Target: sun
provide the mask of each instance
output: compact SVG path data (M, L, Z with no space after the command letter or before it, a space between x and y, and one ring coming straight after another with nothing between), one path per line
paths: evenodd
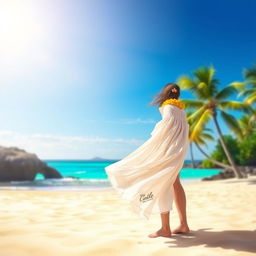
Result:
M0 51L1 57L6 56L4 57L13 58L11 57L26 55L30 50L32 48L42 40L43 40L45 31L37 9L32 5L30 1L3 1L0 5L0 35L1 39L0 44Z

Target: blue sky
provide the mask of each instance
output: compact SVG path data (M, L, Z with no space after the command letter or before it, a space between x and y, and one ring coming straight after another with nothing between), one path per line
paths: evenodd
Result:
M20 0L0 0L0 33L2 39L0 43L0 103L1 107L0 124L0 144L4 146L18 146L36 154L43 159L84 159L98 156L106 158L119 159L130 153L150 137L150 133L161 116L156 107L151 107L147 105L166 83L175 81L181 74L189 74L198 67L213 64L216 70L216 75L221 81L220 88L233 81L242 79L242 70L255 62L256 50L256 38L255 1L191 1L187 0L171 1L140 1L88 0L81 1L75 0ZM181 99L193 97L188 91L181 91ZM195 151L195 159L203 159L200 152ZM207 151L210 153L216 143L210 143ZM227 129L220 119L223 133L228 133ZM188 151L187 159L191 158Z

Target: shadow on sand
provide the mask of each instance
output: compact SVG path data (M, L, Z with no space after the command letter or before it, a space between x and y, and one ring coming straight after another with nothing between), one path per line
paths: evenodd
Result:
M214 231L207 231L211 228L207 228L205 229L201 229L196 231L192 231L188 234L176 234L172 236L172 240L166 241L165 243L169 244L171 248L176 247L187 247L194 246L205 245L205 247L215 248L219 247L225 249L233 249L238 251L251 252L256 252L256 230L252 231L242 230L236 230Z

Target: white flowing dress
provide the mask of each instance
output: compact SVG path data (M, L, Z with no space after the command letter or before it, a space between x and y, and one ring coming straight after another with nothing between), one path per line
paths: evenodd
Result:
M172 210L174 195L173 184L183 165L189 142L189 125L186 119L186 111L174 105L169 104L159 107L162 118L155 126L152 132L150 138L134 151L121 160L114 163L106 167L105 170L112 185L122 197L130 202L133 211L143 219L149 219L150 214L157 214L167 212Z

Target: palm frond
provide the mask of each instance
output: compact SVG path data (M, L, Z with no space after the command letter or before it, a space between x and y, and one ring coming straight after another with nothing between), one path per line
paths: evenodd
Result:
M245 115L241 116L239 120L238 119L239 124L243 129L248 126L249 120L249 116L248 115Z
M212 67L201 67L196 70L194 71L193 72L194 75L198 81L199 82L204 82L205 84L209 84L215 72L214 68Z
M233 132L239 136L242 136L242 131L240 125L239 127L239 122L234 118L235 117L229 114L224 111L220 111L221 115L223 119L227 125Z
M183 100L181 101L185 104L185 108L199 108L203 106L204 104L204 102L199 100L181 99Z
M204 145L206 145L206 147L208 147L206 143L205 142L202 138L198 138L193 142L197 142L196 143L203 146Z
M202 134L196 138L195 138L194 142L195 142L200 145L205 145L206 147L207 148L208 148L208 144L205 142L208 140L212 141L216 140L209 134L204 132L203 131ZM202 130L204 131L206 129Z
M248 79L256 79L256 63L250 68L248 68L244 69L243 73L245 78Z
M199 139L198 137L198 139L193 142L195 142L199 145L204 146L208 149L208 145L204 139L200 137Z
M210 85L212 81L216 81L217 83L218 80L214 78L214 75L216 71L214 67L212 66L214 65L210 65L209 70L209 75L208 84Z
M204 82L200 82L198 85L198 89L201 90L206 90L206 89L208 85Z
M239 124L243 132L243 135L247 135L253 133L256 128L256 115L250 115L252 116L247 115L243 115L238 121Z
M218 107L219 105L220 109L224 110L233 109L231 110L236 110L251 111L251 106L250 108L249 104L243 102L233 101L222 101L218 103Z
M193 122L193 121L198 119L203 113L205 110L205 106L203 106L196 111L189 115L187 119L189 122Z
M251 79L249 80L248 78L247 83L250 84L255 90L256 88L256 79Z
M231 86L228 86L219 91L215 96L216 99L220 100L225 99L231 96L238 91L234 88L236 87L234 87L230 85Z
M208 131L212 132L212 129L206 127L205 126L204 131Z
M235 88L236 90L240 91L245 89L247 83L245 82L235 81L229 84L229 86L231 86Z
M196 84L194 83L193 79L192 79L187 76L183 75L179 77L176 82L180 87L181 89L185 90L194 89L196 88Z
M214 78L215 70L213 66L209 66L211 67L201 67L194 71L193 74L195 77L194 82L198 85L197 88L196 95L201 99L208 99L216 94L217 90L217 84L219 83L218 79Z
M195 139L200 136L201 133L203 129L208 122L212 117L212 111L210 109L206 109L202 115L201 116L199 120L193 124L192 129L191 138L194 139Z
M250 105L256 102L256 91L249 96L247 98L245 101L245 103L249 104Z
M211 135L207 133L202 133L201 137L203 138L211 141L215 141L215 138Z
M256 89L246 89L240 92L239 93L237 96L237 97L246 96L247 96L256 91Z
M186 118L188 119L194 112L195 111L187 110L186 111Z
M254 131L256 131L256 116L254 115L252 115L249 119L248 126L249 124L249 128L250 128Z

